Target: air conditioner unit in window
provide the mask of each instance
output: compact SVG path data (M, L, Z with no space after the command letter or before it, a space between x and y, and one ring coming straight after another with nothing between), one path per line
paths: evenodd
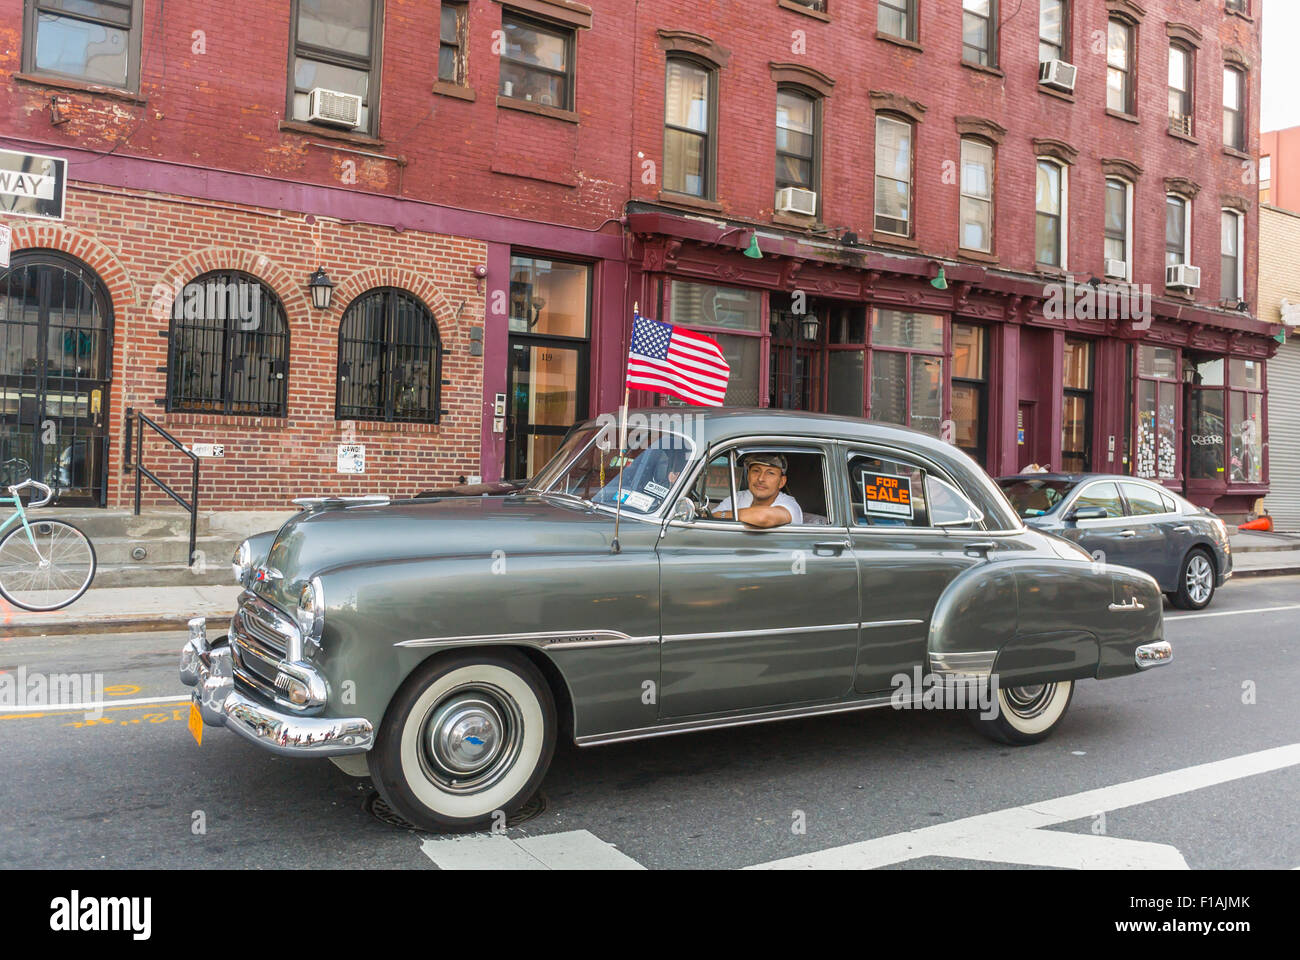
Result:
M807 216L815 216L817 209L817 192L795 187L787 187L778 191L776 206L778 212L789 213L794 213Z
M1174 113L1170 115L1170 131L1176 134L1188 137L1192 137L1192 116Z
M1166 288L1193 290L1199 289L1201 282L1201 268L1185 264L1180 264L1166 267Z
M1069 92L1074 90L1077 74L1077 67L1067 62L1059 60L1049 60L1040 63L1040 70L1039 83Z
M355 127L359 125L362 105L362 97L318 87L312 89L309 94L308 111L308 121L346 127Z
M1128 276L1127 262L1122 260L1105 259L1105 278L1112 279L1127 280Z

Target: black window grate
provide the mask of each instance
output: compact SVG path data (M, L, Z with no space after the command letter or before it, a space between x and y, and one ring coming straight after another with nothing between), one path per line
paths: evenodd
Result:
M285 417L287 412L289 333L283 306L270 289L255 278L235 271L208 273L178 289L173 307L169 338L169 370L167 404L168 411L255 416Z
M336 419L434 423L439 422L441 341L432 313L416 298L400 290L382 288L365 293L350 305L340 324Z

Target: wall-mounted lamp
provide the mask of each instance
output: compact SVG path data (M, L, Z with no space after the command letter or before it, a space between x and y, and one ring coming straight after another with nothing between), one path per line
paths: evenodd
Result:
M762 259L763 255L759 246L757 232L751 234L751 239L748 247L744 252L744 256L753 259Z
M332 300L332 291L335 285L329 278L322 265L311 276L308 284L311 294L313 305L316 309L326 310L330 308Z
M938 273L936 277L930 281L932 287L939 290L944 290L948 289L948 283L946 277L945 267L940 265Z
M801 333L804 340L809 341L818 341L820 322L815 314L808 314L800 322Z

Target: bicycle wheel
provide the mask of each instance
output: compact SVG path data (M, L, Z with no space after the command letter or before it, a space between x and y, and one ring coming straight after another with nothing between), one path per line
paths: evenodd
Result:
M83 595L88 588L96 570L96 558L92 544L82 531L65 520L28 520L32 536L19 524L0 540L0 595L15 605L30 611L51 611L67 606ZM33 550L32 538L37 546Z

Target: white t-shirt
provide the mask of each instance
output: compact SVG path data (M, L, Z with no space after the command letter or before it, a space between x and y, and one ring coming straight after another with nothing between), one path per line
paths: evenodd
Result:
M779 492L771 505L785 508L790 513L793 524L802 524L803 520L802 510L795 499L784 492ZM753 505L753 495L751 491L746 490L738 493L737 500L740 510ZM731 498L727 497L713 512L718 513L723 513L731 511Z

